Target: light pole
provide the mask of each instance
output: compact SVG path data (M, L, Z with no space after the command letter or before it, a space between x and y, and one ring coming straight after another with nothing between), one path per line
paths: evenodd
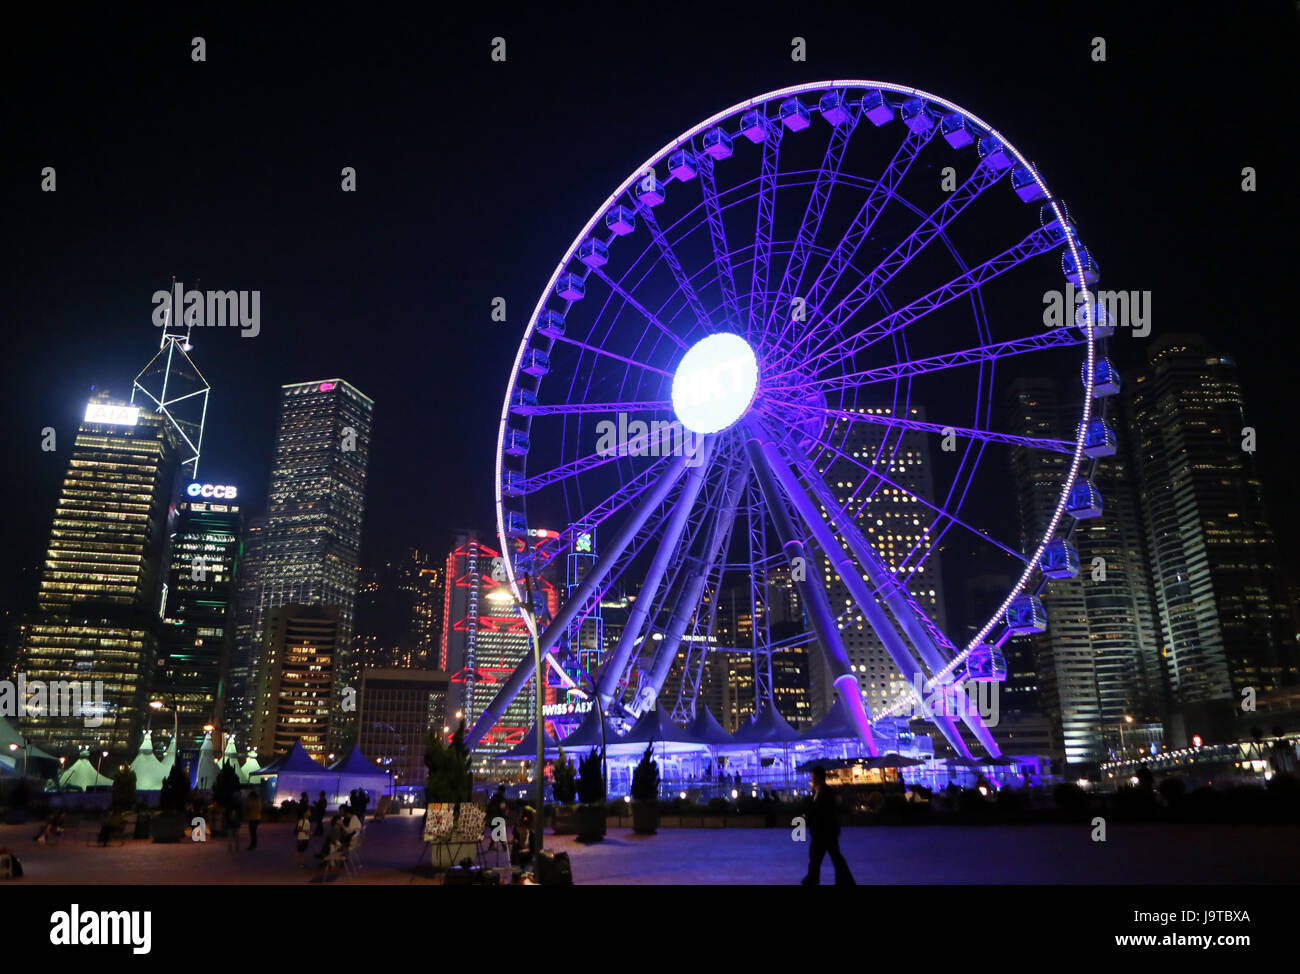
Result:
M1125 715L1119 725L1121 750L1120 756L1122 761L1126 756L1126 747L1124 739L1124 727L1125 723L1133 723L1133 718L1129 715Z

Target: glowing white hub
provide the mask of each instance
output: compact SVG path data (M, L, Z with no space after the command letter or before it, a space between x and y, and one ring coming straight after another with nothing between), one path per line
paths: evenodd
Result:
M755 395L758 379L758 367L754 352L745 340L733 333L717 333L700 340L686 352L674 375L671 394L674 413L685 428L699 434L715 433L728 428L747 412Z

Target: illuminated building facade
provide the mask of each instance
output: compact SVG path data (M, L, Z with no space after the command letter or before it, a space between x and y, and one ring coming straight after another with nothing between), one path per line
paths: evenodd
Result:
M256 696L258 673L258 658L256 652L259 636L257 626L260 615L260 571L267 518L260 516L248 519L242 545L242 555L237 576L237 590L232 653L227 671L226 690L223 706L223 725L227 734L233 733L240 743L251 740L257 705Z
M358 593L353 651L358 667L436 669L439 657L444 606L444 565L422 550L410 549L403 557L387 560L374 569L363 569Z
M38 609L19 654L18 668L30 681L103 681L102 713L29 713L22 723L24 732L55 747L124 749L137 743L159 646L162 569L167 541L167 518L179 462L175 432L163 415L98 394L90 400L78 430L55 513L38 592Z
M1074 541L1082 567L1078 577L1053 579L1042 599L1050 623L1045 633L1011 639L1007 646L1008 670L1021 650L1029 646L1037 679L1037 700L1058 734L1056 749L1068 765L1093 765L1110 757L1110 739L1127 716L1142 724L1161 711L1162 688L1154 614L1136 489L1124 450L1101 461L1093 480L1105 503L1104 516L1078 521ZM1083 389L1049 378L1025 379L1011 384L1007 430L1032 437L1063 438L1072 433ZM1023 546L1041 536L1063 488L1069 462L1066 456L1016 446L1011 449L1012 477L1018 490Z
M262 640L264 651L260 664L257 720L254 730L254 738L262 756L286 753L298 739L307 751L318 759L329 751L335 668L340 646L341 614L338 606L290 605L272 607L267 613Z
M453 531L453 546L445 565L444 627L438 667L451 675L450 701L447 708L448 724L454 729L462 718L470 727L513 673L516 662L532 651L527 629L515 605L498 562L500 552L482 542L474 531ZM476 759L487 759L520 743L535 720L535 682L530 680L475 749ZM546 617L558 608L557 588L544 578L534 578L534 599L539 605L539 626L544 626ZM554 691L548 689L544 703L554 703Z
M163 646L152 695L178 710L180 747L197 748L202 742L206 723L222 729L225 680L234 635L235 593L243 525L237 487L196 482L187 485L175 513L175 526L171 538L167 592L163 608Z
M946 615L940 556L932 553L927 531L935 515L917 499L933 497L930 450L926 434L839 418L825 437L843 452L819 468L837 504L851 508L862 531L890 570L903 576L908 590L939 629L946 629ZM869 709L874 712L912 693L880 639L855 608L848 588L823 556L819 565L832 609L840 614L841 638ZM823 654L817 653L811 681L813 718L820 719L833 704L833 689L821 663ZM893 415L889 406L866 406L857 411L885 416ZM895 486L872 478L856 463L866 465L887 477ZM925 421L925 409L912 406L907 411L907 420Z
M364 667L360 674L359 718L358 741L361 750L394 776L394 788L424 788L427 770L424 761L427 737L430 730L440 731L447 723L446 702L450 684L446 673L435 670Z
M1198 336L1171 334L1151 348L1146 368L1128 385L1137 479L1143 501L1161 630L1160 639L1175 711L1185 705L1238 699L1247 686L1259 693L1297 681L1296 647L1277 544L1265 508L1235 360L1212 349ZM1173 729L1172 746L1186 746L1189 728Z
M373 407L373 401L343 379L332 379L283 385L278 434L271 472L261 559L257 575L258 604L252 621L254 633L263 633L265 615L273 608L290 604L333 606L338 609L338 658L334 661L335 699L342 702L345 688L355 688L355 675L351 654ZM333 715L335 750L341 750L342 742L354 736L355 712L340 710Z

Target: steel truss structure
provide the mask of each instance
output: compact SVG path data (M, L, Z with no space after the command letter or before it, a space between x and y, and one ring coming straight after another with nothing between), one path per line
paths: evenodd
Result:
M1001 647L1009 637L1043 630L1041 594L1048 580L1078 573L1071 537L1076 520L1101 513L1091 468L1115 446L1102 409L1119 384L1104 352L1110 327L1092 298L1097 271L1066 211L1028 159L991 125L945 98L917 89L869 80L837 80L770 91L713 115L679 135L631 172L583 226L547 281L519 346L500 417L495 470L497 515L508 585L521 602L525 579L560 563L583 532L599 531L600 556L539 635L542 655L565 653L564 643L603 593L617 587L635 596L628 617L591 676L600 707L617 721L633 721L663 697L675 721L688 721L700 705L713 652L743 653L752 660L755 711L774 705L773 654L799 645L820 654L819 666L873 754L873 724L904 712L921 692L963 703L966 680L1002 678ZM743 410L723 427L694 434L675 404L674 382L688 353L717 334L740 336L757 361L757 388ZM1079 377L1078 435L1071 442L1009 429L997 407L1011 378L1049 373L1065 364ZM1005 456L1011 449L1058 457L1062 486L1050 521L1030 536L1015 537L994 509L1015 503ZM1003 590L955 635L935 605L940 551L948 571L1008 578ZM845 640L869 631L907 691L889 695L865 686ZM958 754L999 750L990 730L970 706L933 721ZM489 731L533 673L526 655L473 725L471 746ZM774 637L771 606L778 584L797 597L803 632ZM1043 327L1043 296L1053 289L1080 295L1078 314L1060 327ZM525 541L531 520L569 527L533 550ZM724 594L745 610L743 624L719 613ZM907 530L888 527L880 511L906 512Z

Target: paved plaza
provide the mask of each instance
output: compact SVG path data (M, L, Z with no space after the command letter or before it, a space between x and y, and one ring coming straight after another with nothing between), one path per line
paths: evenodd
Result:
M884 827L845 828L841 845L859 884L940 884L991 883L1040 884L1291 883L1300 872L1300 828L1284 826L1167 826L1111 824L1107 842L1092 842L1087 825ZM0 826L0 846L10 846L22 859L27 884L147 885L152 884L307 884L321 881L318 869L306 868L295 851L289 822L263 825L257 850L232 852L222 837L203 844L158 845L136 840L105 848L87 844L95 829L89 823L70 829L58 843L43 846L31 841L37 825ZM636 836L628 829L612 828L605 842L583 847L569 837L546 836L547 847L569 852L575 882L611 884L795 884L803 873L808 849L783 829L670 829L653 836ZM436 884L421 838L420 817L394 817L367 823L362 858L365 867L354 881L339 875L333 883ZM833 878L829 861L823 867L824 882Z

